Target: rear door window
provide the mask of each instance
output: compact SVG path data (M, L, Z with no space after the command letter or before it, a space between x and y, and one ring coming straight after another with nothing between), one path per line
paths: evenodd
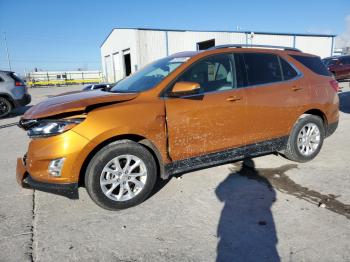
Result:
M279 60L277 56L273 54L255 53L244 53L244 61L246 69L248 85L257 85L270 83L282 81L282 74L280 65Z
M322 62L320 58L321 57L313 56L307 56L295 55L291 55L291 57L292 57L309 69L315 73L321 75L326 76L330 76L330 73Z

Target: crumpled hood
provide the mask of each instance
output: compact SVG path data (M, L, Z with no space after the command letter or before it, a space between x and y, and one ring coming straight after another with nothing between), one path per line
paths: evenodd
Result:
M114 103L131 100L139 95L136 93L117 93L105 92L98 90L96 91L86 91L59 95L48 99L32 107L23 115L22 119L35 119L44 118L61 114L66 113L76 112L83 111L89 106L93 106Z

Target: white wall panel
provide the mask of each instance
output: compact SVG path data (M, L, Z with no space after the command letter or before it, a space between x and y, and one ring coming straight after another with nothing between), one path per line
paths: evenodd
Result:
M166 45L166 33L167 32L163 31L140 30L138 33L139 49L139 54L138 52L139 58L139 68L144 66L152 61L162 58L166 56L167 56Z
M108 55L104 57L105 71L106 69L105 75L106 81L109 82L113 82L114 80L114 74L113 65L112 56L110 55Z
M183 32L171 31L168 34L169 50L169 54L171 54L183 51L193 51L197 50L197 43L200 42L212 39L215 39L215 45L232 44L245 44L245 33L219 32L199 32L187 31Z
M114 82L115 82L120 79L123 78L124 74L124 65L122 63L122 57L121 52L118 52L113 54L113 62L114 78Z
M250 37L250 34L248 34L248 44L263 45L269 45L282 46L293 47L293 38L295 37L288 35L276 35L258 34L254 34L253 38Z
M332 37L320 37L300 36L296 36L296 48L297 48L304 52L314 54L319 56L322 58L326 57L331 56L332 41Z

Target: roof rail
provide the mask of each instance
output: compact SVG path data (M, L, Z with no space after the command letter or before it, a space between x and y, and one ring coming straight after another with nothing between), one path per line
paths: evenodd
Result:
M266 48L277 49L281 49L287 51L294 51L301 52L301 50L297 49L297 48L281 46L265 45L260 45L242 44L227 44L223 45L220 45L212 47L206 50L213 50L225 48Z

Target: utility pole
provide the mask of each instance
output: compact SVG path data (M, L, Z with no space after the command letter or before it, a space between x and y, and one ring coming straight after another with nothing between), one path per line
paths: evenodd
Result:
M6 32L3 32L4 38L5 47L7 55L8 65L9 66L9 70L12 71L10 59L9 53L8 49L6 36Z

